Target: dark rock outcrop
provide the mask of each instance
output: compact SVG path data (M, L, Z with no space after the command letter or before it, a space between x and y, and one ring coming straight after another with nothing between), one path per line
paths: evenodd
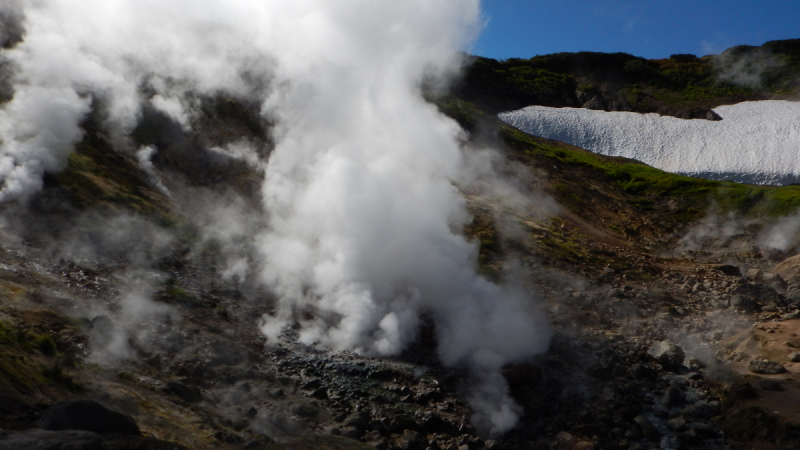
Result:
M89 431L71 430L52 431L44 430L29 430L24 432L18 432L0 431L0 450L103 450L101 438L98 434Z
M100 434L111 433L137 435L141 434L138 426L131 417L121 413L113 411L92 400L76 400L57 403L46 410L39 422L40 428L51 431L72 430L80 430L89 431Z

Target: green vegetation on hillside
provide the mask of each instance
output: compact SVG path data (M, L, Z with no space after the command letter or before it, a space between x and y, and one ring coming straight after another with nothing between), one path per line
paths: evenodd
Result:
M732 213L741 217L766 218L788 215L800 208L800 186L761 186L709 180L668 173L630 159L600 155L569 145L532 136L502 122L463 97L451 94L437 96L428 94L427 98L438 106L440 110L473 134L470 139L506 149L507 158L546 172L548 182L544 190L555 198L565 209L590 222L592 226L623 238L638 238L644 235L656 240L713 212L721 215ZM492 221L494 205L490 199L468 198L475 221L464 231L480 241L479 256L481 270L488 278L497 279L506 249ZM532 230L542 252L557 254L560 260L601 263L612 269L617 263L605 255L596 255L584 246L580 237L570 238L561 230L548 231L544 228Z
M492 114L531 105L582 107L594 109L653 112L687 118L708 118L709 109L719 105L761 98L782 98L800 93L800 39L768 42L760 47L743 46L733 47L718 55L710 55L699 58L693 55L672 55L668 59L650 60L623 53L576 52L536 56L529 59L513 58L502 61L477 56L465 71L463 83L454 90L460 96Z
M105 206L114 208L125 209L170 222L168 200L155 189L145 174L131 157L114 150L111 144L102 133L102 119L96 108L82 125L85 131L84 138L76 145L74 150L69 156L64 170L46 178L46 182L59 186L67 192L76 205L83 207Z
M631 202L640 209L646 208L659 199L672 198L682 203L687 213L685 220L695 219L713 200L721 212L734 212L746 215L773 216L789 214L800 207L800 186L788 186L784 187L749 185L730 182L706 180L668 173L635 161L622 158L607 157L569 146L545 145L528 135L508 125L500 125L501 135L506 144L517 150L572 167L585 167L602 174L606 180L622 192L632 197ZM565 191L566 196L575 194Z

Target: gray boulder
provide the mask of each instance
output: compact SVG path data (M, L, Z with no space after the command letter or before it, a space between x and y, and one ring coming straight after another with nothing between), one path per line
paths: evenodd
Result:
M681 367L685 358L685 355L681 347L673 343L666 341L655 342L649 349L647 353L655 359L665 370L676 371Z
M749 370L754 373L761 374L777 374L786 373L787 371L784 366L780 363L775 361L763 360L752 360L749 364Z

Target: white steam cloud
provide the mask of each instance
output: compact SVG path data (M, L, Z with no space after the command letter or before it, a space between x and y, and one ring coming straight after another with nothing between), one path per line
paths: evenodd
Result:
M375 355L397 355L415 338L423 315L432 319L438 339L438 354L444 364L467 368L473 377L470 398L476 426L488 435L500 434L516 424L521 408L510 398L501 367L546 350L549 330L533 299L521 290L492 284L475 273L477 248L460 234L469 217L454 180L475 178L462 173L475 162L467 162L459 144L462 130L421 98L420 82L443 77L458 68L457 53L472 41L481 27L480 0L407 0L399 3L364 0L273 0L265 3L243 0L41 0L24 4L24 41L1 53L14 67L14 98L0 108L0 200L25 199L40 189L42 173L59 170L82 133L80 123L92 107L101 107L119 150L137 152L124 138L137 123L143 104L161 111L188 132L192 129L193 95L225 93L263 100L262 113L277 124L272 133L276 146L266 165L262 194L268 221L257 240L258 258L232 247L239 257L225 270L230 278L250 277L252 261L261 260L257 272L264 284L279 295L276 311L264 318L263 331L274 339L286 326L299 325L303 342ZM231 145L215 150L232 154L254 166L264 166L248 145ZM146 147L137 154L141 167L157 179L150 157L154 150Z
M504 432L516 423L520 409L509 396L499 369L505 364L546 349L545 326L526 296L498 287L475 274L476 248L459 234L468 219L463 199L452 184L464 163L457 139L462 131L423 100L416 89L424 76L448 70L456 54L480 20L478 2L417 0L398 3L354 2L340 1L306 2L287 11L286 22L295 28L283 51L276 55L286 87L268 102L279 122L277 146L269 161L263 192L271 228L260 240L265 258L263 277L281 298L275 315L265 317L263 331L271 337L298 321L301 341L376 355L396 355L415 337L422 313L432 317L437 331L439 357L445 364L469 367L478 387L472 394L475 426L491 435ZM313 318L305 320L297 313L304 308Z

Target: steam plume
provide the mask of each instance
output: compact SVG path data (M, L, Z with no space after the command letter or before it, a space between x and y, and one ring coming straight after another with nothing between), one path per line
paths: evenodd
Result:
M459 234L467 218L463 200L450 180L457 178L464 161L457 140L461 130L422 99L415 89L425 75L444 71L479 19L477 2L417 1L386 4L359 1L359 14L352 14L347 1L308 2L292 10L288 22L299 26L287 46L293 50L276 56L288 87L276 93L266 106L278 105L275 115L279 120L278 144L268 164L263 193L272 229L260 239L265 260L263 277L282 299L274 316L267 316L262 329L272 338L294 321L298 309L306 308L315 318L301 322L301 341L376 355L397 355L414 337L422 313L432 316L437 331L439 356L445 364L470 367L480 388L473 393L472 404L476 411L475 423L487 433L501 433L515 424L518 412L498 371L504 364L545 349L544 328L524 294L508 292L475 274L476 249Z
M194 113L190 94L230 93L263 100L262 113L275 122L275 149L266 165L262 195L268 216L267 230L257 238L258 258L241 258L229 268L231 278L249 276L248 261L261 259L260 279L280 297L274 314L265 316L262 329L271 338L300 319L301 339L307 343L377 355L396 355L414 338L423 314L433 319L438 339L438 354L444 364L468 368L475 386L470 396L476 426L487 434L503 433L515 424L520 410L510 397L500 367L545 349L548 328L526 292L496 285L475 274L477 248L460 234L469 217L462 198L453 184L469 166L458 143L462 130L421 98L419 87L423 79L442 78L458 67L457 53L473 39L481 24L479 0L408 0L401 2L377 2L369 0L274 0L266 3L243 0L119 0L42 0L24 4L24 40L1 54L15 66L14 98L3 106L0 155L0 200L24 199L39 190L43 172L59 170L82 133L79 124L92 105L105 105L106 128L118 136L118 151L137 151L124 139L140 118L143 107L156 109L190 132ZM156 179L150 160L153 149L143 148L138 155L142 167ZM226 148L233 153L252 152L245 144ZM260 167L257 153L238 157Z

